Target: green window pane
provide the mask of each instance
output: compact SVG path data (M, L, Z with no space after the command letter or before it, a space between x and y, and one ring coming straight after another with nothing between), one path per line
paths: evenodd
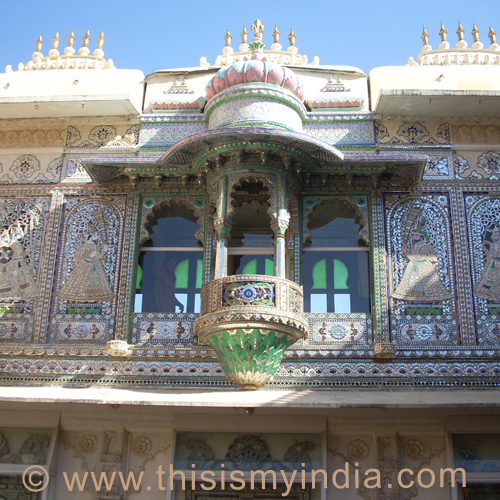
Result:
M334 259L333 265L334 281L334 289L348 289L347 281L348 277L348 270L344 263L338 259Z
M274 274L274 264L273 260L269 259L265 259L265 275L269 276L273 276Z
M178 264L175 270L176 284L176 288L188 288L189 268L189 260L187 259Z
M326 274L326 259L323 259L314 264L312 272L313 284L312 289L327 289Z
M202 287L203 279L203 263L201 259L197 259L196 278L196 288L200 288Z
M137 267L136 285L136 289L142 289L141 282L142 284L143 272L142 268L139 264Z
M257 274L257 259L252 259L254 260L249 261L244 267L242 271L242 274Z

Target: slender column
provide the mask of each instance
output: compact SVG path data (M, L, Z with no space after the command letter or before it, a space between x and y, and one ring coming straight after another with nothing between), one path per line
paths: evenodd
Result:
M227 251L228 239L229 227L222 221L215 221L215 227L218 236L217 241L216 249L215 270L215 279L222 278L227 276L228 268L228 256Z
M275 239L275 243L274 276L282 278L286 278L286 249L285 234L288 227L290 218L288 212L285 209L279 210L279 217L274 221L273 221L271 226L274 232Z

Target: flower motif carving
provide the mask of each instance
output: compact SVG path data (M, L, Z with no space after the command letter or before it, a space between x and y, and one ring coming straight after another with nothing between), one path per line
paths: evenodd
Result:
M104 146L115 138L117 134L115 128L109 125L104 125L93 128L89 135L89 140L96 143L100 146Z
M79 438L78 445L78 449L83 453L89 454L94 452L97 448L98 439L95 435L87 434L83 435Z
M367 458L369 453L369 449L368 445L362 439L357 439L350 442L347 447L348 457L349 461L353 462L356 461L361 461Z
M404 453L406 457L412 460L417 460L422 457L425 451L425 446L420 440L416 439L410 439L405 442L404 447Z
M225 459L233 462L238 469L243 470L253 470L256 466L257 468L263 463L271 461L271 457L267 443L261 437L247 435L235 439L228 449Z
M28 178L32 176L34 172L40 170L40 164L36 157L29 155L23 155L15 160L12 164L10 170L15 173L16 177L24 181Z
M152 441L149 437L145 436L139 436L134 438L132 442L131 449L132 453L138 456L143 457L147 455L151 452L152 448Z

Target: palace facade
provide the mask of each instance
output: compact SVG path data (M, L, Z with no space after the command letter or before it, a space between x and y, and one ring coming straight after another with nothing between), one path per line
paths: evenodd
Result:
M57 34L46 56L39 37L31 60L0 76L0 499L145 499L206 500L258 498L401 500L483 500L500 498L500 47L491 27L485 44L474 24L470 47L461 24L453 48L442 25L438 49L431 46L424 28L422 52L405 66L374 68L368 76L356 67L327 65L299 53L293 29L282 46L278 29L264 37L264 25L257 19L235 45L228 29L222 54L212 63L202 56L199 67L162 70L146 76L141 71L117 69L103 53L104 34L91 52L88 31L79 50L72 32L63 50ZM251 470L276 472L277 488L250 489ZM238 491L224 483L236 469L248 483ZM202 488L207 474L215 480L209 492ZM122 482L131 471L140 484ZM43 475L26 476L28 466Z

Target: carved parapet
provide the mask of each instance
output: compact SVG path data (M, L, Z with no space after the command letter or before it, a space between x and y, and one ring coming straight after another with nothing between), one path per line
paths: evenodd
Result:
M195 334L201 342L209 344L216 352L223 369L230 380L244 389L255 390L260 388L272 379L280 364L284 351L298 340L307 336L308 326L303 316L303 295L301 287L295 283L281 278L257 275L236 275L217 279L205 285L202 290L202 309L201 314L194 324Z

